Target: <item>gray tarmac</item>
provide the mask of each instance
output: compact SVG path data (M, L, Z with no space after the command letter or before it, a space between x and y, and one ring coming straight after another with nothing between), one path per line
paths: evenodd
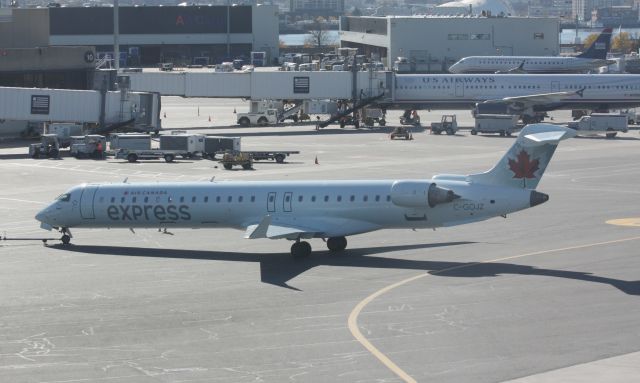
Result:
M348 249L342 256L330 255L321 240L310 241L315 251L308 259L291 260L288 241L246 240L235 230L173 230L169 235L152 230L75 230L72 246L34 241L0 241L0 382L382 382L502 382L520 378L522 382L565 381L634 381L640 373L640 253L639 160L640 135L634 130L615 139L578 138L562 142L538 189L550 195L550 201L533 209L479 223L430 231L388 230L350 237ZM164 98L164 128L243 136L243 149L286 149L302 151L283 164L259 162L253 171L226 171L210 160L149 161L132 164L120 160L26 159L26 143L4 143L0 149L0 233L9 238L54 238L58 235L41 230L33 217L39 209L70 187L85 182L204 180L242 180L423 178L440 173L470 173L490 169L515 139L461 133L454 136L435 136L416 128L413 141L390 141L387 129L359 130L330 127L317 133L312 126L233 128L233 107L239 112L249 108L242 101ZM375 349L369 350L353 336L348 317ZM457 111L461 125L472 125L470 113ZM448 112L421 113L427 123ZM610 220L625 218L625 226L606 224ZM568 117L565 112L553 114L557 122ZM389 368L379 360L387 357L396 367ZM393 111L388 120L395 124L400 113ZM610 362L626 355L625 363Z

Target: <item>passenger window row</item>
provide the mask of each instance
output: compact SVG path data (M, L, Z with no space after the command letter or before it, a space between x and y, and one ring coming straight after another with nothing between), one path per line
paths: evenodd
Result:
M160 197L156 197L155 201L150 200L150 198L146 197L138 199L137 197L130 197L130 203L147 203L154 202L159 203L161 202ZM190 203L197 203L199 200L204 203L208 203L210 201L214 201L214 197L205 196L199 199L195 195L190 198ZM185 203L186 197L182 196L176 199L170 196L166 198L168 203ZM244 196L237 196L236 200L239 204L245 201ZM220 203L222 200L222 196L215 196L215 203ZM256 202L256 197L252 195L247 199L251 202ZM226 201L230 203L233 202L233 196L227 196ZM119 200L120 203L124 203L127 201L127 197L121 197ZM110 203L116 203L117 197L110 197ZM100 197L99 202L104 203L106 197Z
M234 197L230 195L225 198L219 195L214 197L205 196L199 199L204 203L212 202L219 203L224 200L228 203L234 202ZM131 203L149 203L153 202L160 203L160 197L156 197L154 202L148 196L143 198L133 197L129 197ZM369 202L369 195L363 195L356 197L356 195L351 195L347 198L349 202ZM170 196L166 198L168 203L185 203L186 197L182 196L176 199ZM123 203L127 202L127 197L123 197L118 198L114 197L110 197L110 203L116 203L116 201ZM236 197L235 200L238 203L242 203L245 201L245 197L241 195ZM372 199L376 202L383 200L380 195L375 195ZM335 202L342 202L343 198L341 194L335 197ZM323 202L330 202L330 196L328 195L323 195ZM304 202L305 198L303 195L299 195L297 199L300 203ZM191 203L197 203L198 199L195 195L190 198ZM256 197L252 195L247 200L253 203L256 201ZM316 195L313 195L309 198L312 203L317 201ZM387 203L391 201L391 196L387 194L384 199ZM99 197L99 203L105 203L105 197ZM275 198L272 194L269 198L269 202L274 202ZM290 196L286 196L286 202L290 201Z
M359 202L369 202L369 195L364 195L357 197L354 195L350 195L348 199L349 202L356 202L356 200ZM342 194L335 197L335 202L342 202L343 200ZM380 195L374 195L376 196L372 199L376 202L380 202L382 199ZM323 198L323 202L330 202L330 196L326 194ZM299 195L297 199L299 203L304 202L304 195ZM315 195L310 196L310 202L316 202L317 200ZM388 203L392 200L389 194L385 198ZM270 201L273 202L273 200Z

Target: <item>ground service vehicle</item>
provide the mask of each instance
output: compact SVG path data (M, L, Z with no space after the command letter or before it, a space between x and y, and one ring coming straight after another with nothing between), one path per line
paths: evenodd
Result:
M456 133L458 129L456 115L443 115L440 122L435 122L431 123L431 133L440 135L442 132L446 132L447 135L452 135Z
M55 134L43 134L40 139L40 142L29 145L29 156L33 158L39 158L42 156L52 158L58 158L59 156L60 145L58 136Z
M361 111L361 120L364 125L368 127L373 127L376 122L380 126L385 126L386 124L385 115L382 109L378 108L363 108Z
M89 157L93 158L100 159L104 158L105 154L106 146L106 138L101 135L88 135L83 137L79 137L75 142L71 144L70 149L70 154L76 158Z
M286 157L292 154L299 154L299 151L245 151L244 153L250 154L254 160L258 161L267 160L274 160L278 163L283 163Z
M497 133L501 136L511 136L513 132L517 129L517 123L520 118L516 115L492 114L477 114L475 117L475 125L471 132L472 136L478 133Z
M116 151L120 149L137 150L147 150L151 149L151 136L147 134L133 134L122 133L118 134L114 134L110 135L110 150Z
M394 130L390 135L390 139L392 140L397 138L401 138L407 140L411 140L413 139L412 134L409 127L399 126L394 129Z
M210 136L206 136L204 140L204 150L202 154L203 158L215 159L218 153L223 153L227 151L241 151L241 137L226 137Z
M592 113L591 115L582 117L578 120L569 122L568 127L577 131L579 135L594 135L600 133L604 133L608 139L616 136L618 132L622 132L626 133L628 130L628 125L627 116L623 114L613 113Z
M190 158L197 154L202 154L205 149L205 136L200 134L173 134L169 135L160 135L160 150L167 151L179 151L185 153L186 158Z
M265 126L269 124L276 124L278 116L277 118L278 113L277 109L266 109L268 110L258 112L240 113L237 114L237 123L242 126L257 125L261 126Z
M184 151L167 150L153 149L142 150L124 149L118 149L115 154L115 159L125 159L129 162L133 163L139 160L145 160L164 159L168 163L173 162L177 156L180 156L187 159L187 153Z
M252 169L253 165L253 157L249 153L232 151L229 151L224 153L220 162L226 170L231 170L235 166L242 166L243 170L248 170Z

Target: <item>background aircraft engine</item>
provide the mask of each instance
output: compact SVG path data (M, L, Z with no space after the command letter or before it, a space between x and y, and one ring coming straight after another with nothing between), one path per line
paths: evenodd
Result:
M432 208L440 204L451 202L460 197L451 190L437 186L435 183L420 181L397 181L393 183L391 190L391 199L394 204L399 206L411 208L426 208L427 205Z

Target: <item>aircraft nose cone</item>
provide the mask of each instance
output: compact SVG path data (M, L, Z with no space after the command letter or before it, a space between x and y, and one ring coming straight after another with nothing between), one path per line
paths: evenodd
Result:
M48 217L44 209L36 214L35 219L43 223L47 223L48 219Z

